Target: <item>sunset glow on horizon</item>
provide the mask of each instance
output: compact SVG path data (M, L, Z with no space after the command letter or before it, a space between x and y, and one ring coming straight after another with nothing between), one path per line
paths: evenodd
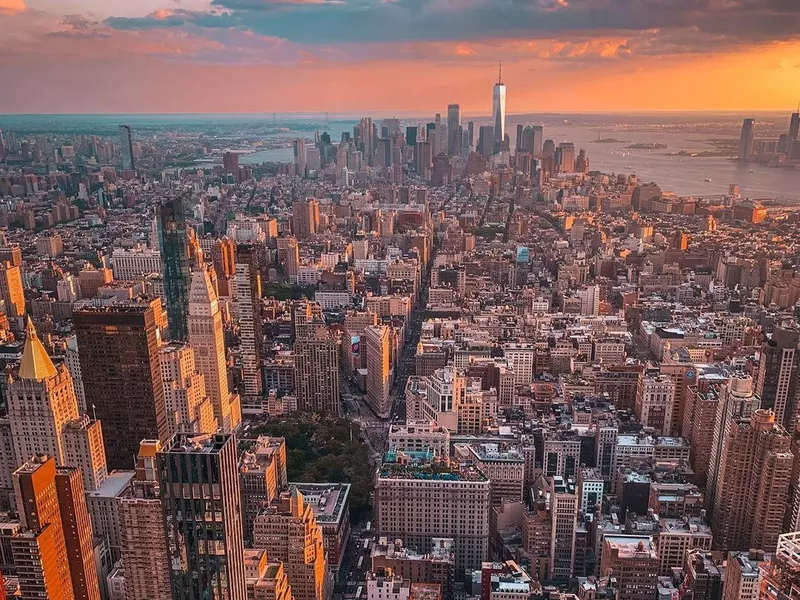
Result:
M771 0L185 0L0 0L0 113L80 113L394 111L440 111L450 102L459 102L464 113L489 114L498 61L503 61L509 113L674 110L790 110L800 100L800 1Z

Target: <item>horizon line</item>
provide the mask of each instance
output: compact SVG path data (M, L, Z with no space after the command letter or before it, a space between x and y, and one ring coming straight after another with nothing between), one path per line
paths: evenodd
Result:
M35 113L19 112L8 112L0 113L0 118L9 117L41 117L52 116L56 117L91 116L220 116L312 117L329 118L343 116L370 116L371 114L392 115L396 118L405 118L434 115L445 112L441 109L432 111L404 111L382 110L334 111L236 111L221 112L207 111L195 111L179 112L175 111L155 112L121 112L117 111L83 112L39 112ZM593 115L621 116L632 115L660 115L665 114L678 115L683 114L706 115L765 114L777 114L794 113L794 109L743 109L628 109L569 111L536 111L507 113L507 117L535 115L549 116L556 115L574 115L578 116ZM462 117L491 118L491 113L462 113Z

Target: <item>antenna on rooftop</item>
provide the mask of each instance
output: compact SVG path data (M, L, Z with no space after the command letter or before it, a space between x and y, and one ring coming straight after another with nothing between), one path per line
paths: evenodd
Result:
M500 61L499 64L499 71L498 84L502 84L502 61Z

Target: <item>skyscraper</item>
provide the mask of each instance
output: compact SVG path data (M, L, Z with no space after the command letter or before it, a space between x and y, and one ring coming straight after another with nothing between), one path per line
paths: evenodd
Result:
M235 244L227 236L223 236L221 239L217 239L212 246L211 256L216 276L217 295L221 297L230 297L231 282L235 275Z
M381 325L379 326L367 326L364 331L364 336L367 358L367 401L375 412L379 415L385 417L389 415L391 407L390 389L391 391L390 336L389 327Z
M460 107L458 104L449 104L447 111L447 129L448 141L447 148L448 154L453 155L460 154L461 150L462 140L461 118Z
M159 353L168 433L170 437L178 433L200 434L217 432L218 427L214 412L213 404L207 394L204 375L196 368L194 351L190 346L179 344L171 344L161 348Z
M211 400L217 425L224 432L231 432L238 426L241 419L241 408L239 395L231 392L228 385L227 365L222 316L217 296L214 290L208 270L199 268L193 274L189 297L188 333L190 346L194 351L196 367L203 376L207 395Z
M65 465L79 468L83 479L83 486L86 491L97 491L107 478L108 474L102 430L100 421L94 420L85 414L79 418L66 424L64 431Z
M494 137L495 146L498 147L505 141L506 111L506 86L502 81L502 62L500 65L498 82L494 84L493 91L493 108L492 113L493 117Z
M198 436L174 436L157 455L160 492L167 535L168 553L171 566L172 600L193 600L206 597L221 600L246 600L243 535L240 511L240 492L236 440L234 436L225 434Z
M14 486L22 531L12 538L11 545L15 560L20 589L24 597L32 598L38 596L53 600L74 600L63 526L61 520L55 480L56 471L55 460L51 457L41 457L27 462L14 472Z
M478 143L475 150L485 158L489 158L494 152L494 127L490 126L479 126Z
M285 567L295 600L328 600L331 590L328 581L327 563L322 530L315 517L312 507L305 503L303 497L295 487L290 490L285 491L256 517L253 527L254 548L264 548L273 561L282 561Z
M186 224L184 198L179 196L159 204L159 226L165 297L170 336L173 341L185 341L187 336L188 299L191 276L190 250Z
M157 440L142 440L136 464L136 475L129 490L118 501L122 536L121 553L125 571L126 600L151 600L157 598L169 598L171 594L170 578L170 564L165 535L161 501L159 495L158 471L156 458L162 444Z
M571 173L575 171L575 165L576 153L574 144L570 142L559 143L556 152L556 156L560 156L560 160L555 161L559 172L566 173Z
M24 293L21 270L21 266L13 264L7 261L0 264L0 299L2 299L5 305L5 313L10 317L23 317L26 313Z
M161 311L159 300L143 303L81 308L72 314L77 337L82 374L87 403L103 423L107 462L110 469L124 469L130 467L142 439L167 439L167 426L159 358L160 333L156 321L156 310Z
M97 568L95 562L92 523L88 512L80 469L75 467L63 467L56 470L55 480L61 519L64 533L67 558L70 570L73 592L76 600L100 600L100 592Z
M532 150L534 158L542 158L543 146L543 126L539 125L532 126L533 140L533 146Z
M755 388L756 393L761 399L761 407L773 410L777 422L787 427L791 424L796 409L795 404L794 391L796 376L797 352L800 341L800 330L790 325L775 325L771 335L762 344Z
M294 161L296 175L303 177L305 176L306 164L306 156L305 139L301 138L296 138L293 143Z
M373 121L371 117L366 117L361 119L360 124L360 133L361 137L359 150L360 149L368 165L373 165L373 159L375 148L374 142L375 138Z
M714 421L708 429L711 435L711 443L708 451L707 482L705 493L705 499L707 507L712 514L716 497L716 491L722 477L723 454L726 442L737 421L748 421L753 414L760 406L760 399L753 391L753 378L743 373L734 373L727 384L720 387L719 399L716 403ZM702 452L704 448L692 446L693 452ZM702 429L704 425L699 422L692 425Z
M800 153L800 111L791 114L789 131L784 142L783 151L787 154L788 158L793 159L798 158L798 154ZM784 138L783 134L780 138Z
M239 153L227 151L223 155L223 170L225 175L233 175L238 182L239 176Z
M135 170L135 165L131 129L129 125L123 125L119 125L121 150L122 166L123 170Z
M248 447L242 452L240 460L240 485L242 496L242 514L244 538L247 544L252 543L253 524L260 511L277 497L280 491L284 490L287 484L286 459L286 446L284 438L277 438L265 436L259 436L254 442L250 442Z
M54 457L59 466L67 465L64 438L64 429L67 423L78 418L78 407L71 376L63 363L56 368L38 337L35 327L29 318L27 328L27 336L18 374L10 377L7 383L6 392L16 465L22 464L33 456L42 454Z
M791 439L776 421L773 412L759 408L748 421L743 419L735 421L728 436L724 439L712 522L715 549L759 548L772 553L777 545L788 503L789 482L792 469L793 456L790 451Z
M54 457L38 456L23 464L14 474L14 484L20 523L23 529L10 540L23 598L47 598L51 600L100 600L100 593L93 552L91 523L86 507L80 473L76 468L56 468Z
M318 201L313 198L307 198L302 201L297 201L292 203L292 229L294 234L297 239L302 240L307 239L316 234L319 227L320 218Z
M667 375L647 375L639 379L635 409L636 415L643 426L653 428L658 435L670 435L672 418L675 407L676 385L674 380Z
M235 311L238 321L244 397L242 403L259 402L262 391L261 369L262 327L260 297L261 299L261 283L256 249L252 246L240 245L237 249Z
M75 336L71 335L66 342L65 363L73 379L73 385L80 413L87 413L86 403L80 368L80 362L78 353L77 340Z
M789 132L788 136L788 140L790 144L800 141L800 112L794 112L791 116Z
M311 304L307 304L294 311L296 339L294 346L295 360L295 391L299 409L303 411L323 412L334 415L340 415L339 348L320 314L315 314Z
M738 160L741 162L748 162L753 153L755 140L755 129L756 123L755 119L744 119L741 131L738 152Z
M560 580L568 580L572 574L575 561L575 516L578 506L578 499L574 481L558 476L548 478L550 486L551 546L552 563L551 568L551 577Z
M391 464L388 469L379 469L375 490L376 527L378 535L393 539L402 539L407 546L421 549L430 548L434 538L453 538L457 571L477 569L487 559L489 547L489 525L491 509L490 496L490 481L478 471L464 466L439 473L434 476L425 467L409 463L405 465ZM470 519L461 517L470 514Z
M415 165L415 169L418 175L425 177L425 172L430 170L432 163L432 149L430 141L418 141L416 146Z

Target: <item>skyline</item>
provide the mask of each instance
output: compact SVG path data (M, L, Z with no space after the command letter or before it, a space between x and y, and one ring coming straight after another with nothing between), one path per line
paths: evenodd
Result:
M0 42L0 77L15 84L0 88L0 114L228 113L373 111L427 113L457 102L465 114L489 114L498 60L503 60L503 80L508 86L508 113L551 112L748 111L793 109L800 95L800 6L779 0L685 0L668 8L662 0L531 0L511 2L432 0L277 0L145 0L141 2L78 0L65 3L54 0L0 0L0 26L7 33Z

